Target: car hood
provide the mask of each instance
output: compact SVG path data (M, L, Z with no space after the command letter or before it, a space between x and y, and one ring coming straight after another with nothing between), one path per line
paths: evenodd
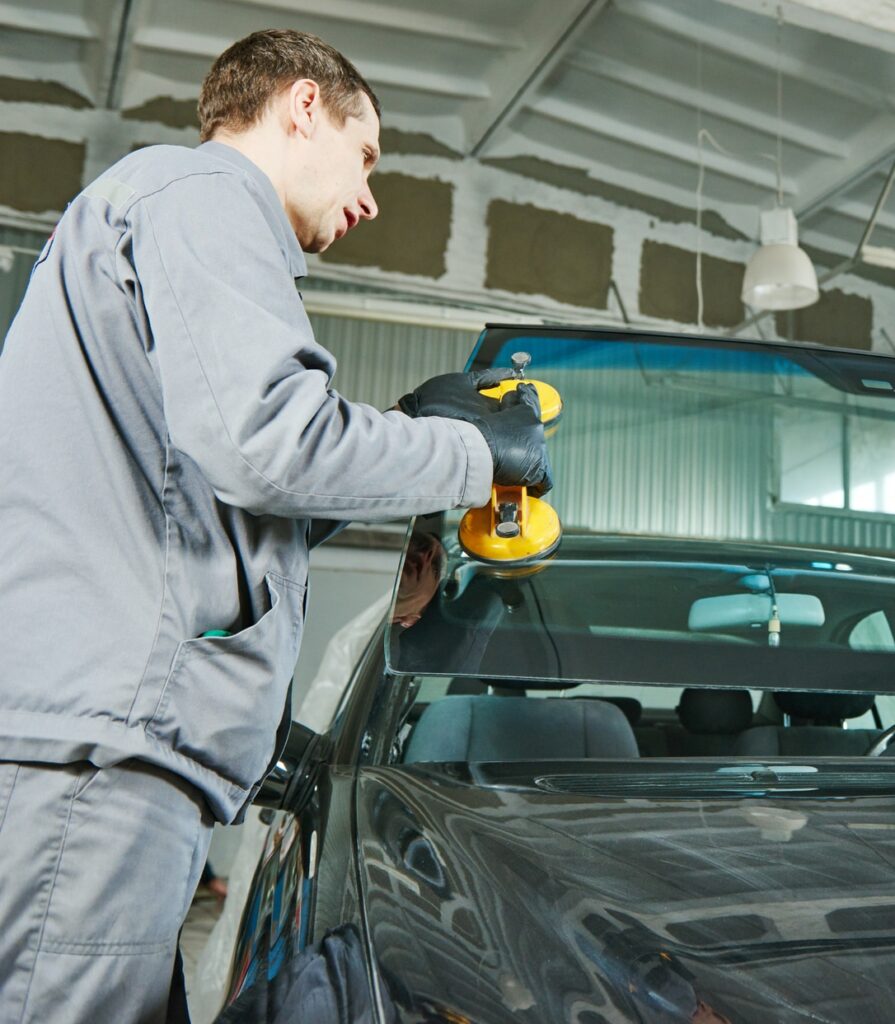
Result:
M500 1022L725 1022L891 1022L895 1017L895 800L890 795L678 798L612 797L546 792L531 779L500 787L477 785L465 768L412 767L363 770L357 786L358 838L367 922L384 986L383 998L401 1021Z

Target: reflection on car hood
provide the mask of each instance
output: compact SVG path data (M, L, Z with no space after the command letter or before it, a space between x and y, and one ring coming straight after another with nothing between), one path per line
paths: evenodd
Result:
M358 792L358 836L367 909L375 952L390 993L407 1021L496 1022L731 1022L890 1022L895 1019L895 834L891 796L697 799L598 798L545 793L532 786L480 787L439 770L379 768L362 771Z

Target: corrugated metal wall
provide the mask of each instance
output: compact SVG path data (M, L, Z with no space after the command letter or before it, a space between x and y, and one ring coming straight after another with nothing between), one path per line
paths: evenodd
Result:
M757 538L767 536L765 515L769 482L767 461L774 439L766 408L752 403L714 403L696 390L684 390L660 384L645 388L641 372L615 367L608 357L601 362L609 372L608 378L592 371L554 372L546 375L564 396L565 407L551 451L557 487L554 502L567 526L611 532L667 534L686 536Z
M439 374L462 369L477 339L475 335L467 331L339 317L311 315L317 341L335 355L338 365L333 387L352 401L361 401L382 409L389 408L405 393L426 379Z
M837 512L831 510L790 508L775 510L770 517L770 535L775 541L786 544L811 544L824 548L831 548L852 551L867 551L895 555L895 517L880 514L872 515L868 514Z

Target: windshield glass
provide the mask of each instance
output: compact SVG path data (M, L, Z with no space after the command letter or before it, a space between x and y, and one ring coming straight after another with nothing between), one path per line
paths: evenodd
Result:
M895 562L889 558L895 537L895 359L832 350L630 333L536 328L491 328L483 334L468 367L508 366L520 349L532 355L525 376L552 384L563 397L563 413L549 441L555 486L547 499L559 515L564 535L554 555L519 567L489 565L465 554L457 539L462 512L415 521L386 640L389 669L401 673L512 681L726 687L765 690L799 689L895 693Z

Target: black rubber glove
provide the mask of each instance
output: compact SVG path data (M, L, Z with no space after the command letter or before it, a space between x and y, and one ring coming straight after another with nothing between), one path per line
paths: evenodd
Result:
M490 449L494 465L494 483L507 486L527 486L534 496L540 496L550 490L553 484L547 452L543 425L540 419L540 404L536 388L532 384L520 383L516 390L505 394L499 406L499 414L473 420L474 425L481 431Z
M496 368L465 373L459 372L440 375L426 381L413 391L403 396L397 403L398 409L410 417L429 416L440 416L472 421L497 413L500 407L498 400L481 395L479 391L494 387L501 381L513 377L513 370L509 368Z

